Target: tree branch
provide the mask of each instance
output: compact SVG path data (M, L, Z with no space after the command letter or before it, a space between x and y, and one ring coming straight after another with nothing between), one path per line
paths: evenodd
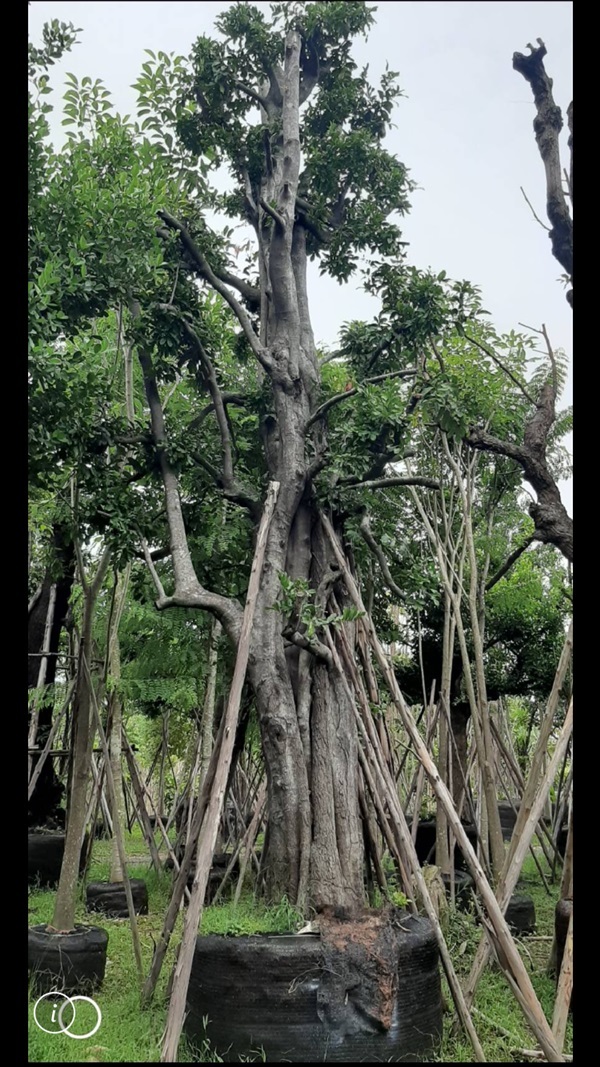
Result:
M405 599L402 591L393 580L383 549L377 542L374 537L371 530L368 514L365 512L361 520L359 528L363 538L378 562L385 581L391 592L401 600Z
M269 215L281 229L285 230L286 226L286 221L276 210L271 207L265 199L261 196L259 199L259 203L267 215Z
M242 609L236 600L209 592L199 583L191 558L183 516L177 476L168 458L167 451L167 437L159 391L150 355L144 348L138 346L138 356L142 370L146 395L149 407L152 433L158 456L164 491L175 582L175 593L170 597L159 594L156 607L161 610L172 606L195 607L211 611L221 622L233 642L237 643L241 623ZM141 312L138 300L131 299L130 310L133 317L138 318Z
M526 194L524 189L521 185L520 190L524 198L530 209L534 218L542 227L546 232L550 232L550 227L546 226L538 216L536 213L534 208Z
M526 539L524 543L513 551L507 558L498 570L485 584L485 591L488 592L504 577L514 564L520 557L536 540L535 535L532 535Z
M250 87L245 86L242 82L236 80L235 87L253 100L266 112L268 111L268 100Z
M328 648L316 638L310 639L291 627L286 627L282 632L282 636L291 643L302 649L307 651L330 666L332 662L331 654Z
M416 475L412 476L393 476L362 482L358 479L351 482L344 483L344 488L351 488L375 489L392 487L397 486L420 486L434 490L440 490L441 486L439 481L426 477Z
M517 387L530 404L535 406L536 402L528 392L525 387L494 351L486 345L480 342L465 331L464 335L467 340L489 356L503 371Z
M330 409L341 402L354 396L359 392L361 387L368 384L374 384L396 378L400 378L415 377L417 370L400 370L364 379L355 387L333 396L323 403L310 417L307 421L305 427L305 432L316 422L325 416Z
M255 356L267 371L271 368L271 363L264 348L261 344L246 312L226 286L218 277L183 225L166 211L159 211L158 214L169 227L179 232L183 243L190 253L193 247L194 251L193 256L195 262L206 281L225 299L236 316Z
M178 310L168 305L158 305L161 310L176 316L195 349L204 372L204 377L210 393L218 424L221 440L223 468L221 477L217 473L217 484L222 487L226 498L247 506L256 522L260 517L261 511L259 499L248 489L239 485L235 479L230 428L223 397L217 379L214 367L198 335ZM202 458L201 463L206 467L207 461Z

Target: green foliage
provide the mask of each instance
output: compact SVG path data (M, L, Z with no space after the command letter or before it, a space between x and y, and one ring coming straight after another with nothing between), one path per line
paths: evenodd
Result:
M305 579L292 579L285 573L280 573L279 578L282 589L278 600L273 609L278 611L286 617L292 616L296 626L300 623L305 634L309 640L314 638L319 630L329 626L337 626L343 623L353 621L363 616L363 612L352 606L347 607L340 613L323 614L322 609L316 604L316 592Z

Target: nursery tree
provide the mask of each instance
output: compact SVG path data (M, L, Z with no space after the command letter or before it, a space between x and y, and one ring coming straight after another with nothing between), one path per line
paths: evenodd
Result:
M152 121L179 112L178 133L186 151L229 167L235 191L211 198L213 205L251 228L256 255L246 276L235 276L194 202L182 218L166 208L159 213L165 242L178 241L179 263L171 300L148 310L141 290L131 292L130 306L165 492L175 590L167 596L159 585L158 607L185 606L212 611L234 643L242 620L240 602L204 586L194 567L183 514L178 473L162 411L159 386L165 334L177 338L179 367L192 370L211 401L220 435L220 460L210 459L216 485L255 522L261 511L261 486L267 478L280 484L254 624L248 671L259 715L269 790L268 876L270 893L304 903L357 905L363 901L362 838L358 808L357 745L352 704L325 640L328 595L339 577L321 526L317 475L328 470L327 412L308 305L307 264L316 257L323 271L342 281L350 276L362 254L400 264L400 233L389 215L406 211L410 185L406 169L381 146L398 90L389 70L375 90L351 58L351 38L366 32L373 18L366 3L273 4L270 22L256 7L238 3L216 21L225 42L200 38L195 45L181 103L181 82L168 103L155 90L165 85L165 60L147 64L137 86ZM262 476L257 492L236 460L229 399L221 387L217 348L204 324L202 296L191 299L185 275L218 292L237 320L239 361L255 360L260 400L256 432L261 453ZM413 375L414 347L384 321L366 340L356 378L395 378L395 407L407 405L401 377ZM370 435L370 454L353 483L381 474L398 454L405 431L389 421ZM338 499L334 515L341 531L342 509ZM351 391L346 386L334 400L341 403ZM377 360L385 355L388 361L379 376Z

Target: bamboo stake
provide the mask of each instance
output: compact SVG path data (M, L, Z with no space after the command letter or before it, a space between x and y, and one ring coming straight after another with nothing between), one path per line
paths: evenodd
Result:
M129 876L127 869L127 862L123 836L123 828L119 819L115 818L113 822L113 833L118 853L129 916L135 960L140 984L143 980L143 967L139 932ZM92 700L92 705L97 728L104 754L104 764L109 795L112 810L116 811L117 800L115 784L108 745L103 727L96 699L90 671L84 651L83 656L83 664L87 674Z
M240 871L234 897L234 908L238 905L243 885L247 864L253 850L254 844L259 828L267 798L267 787L265 778L260 788L256 803L255 811L248 829L246 843L242 853L242 860L240 866Z
M38 673L37 688L41 689L45 683L52 628L54 619L57 588L56 583L51 586L45 624L42 647L42 656ZM28 748L34 748L36 740L39 718L39 707L33 707L28 735ZM32 775L33 756L29 753L28 760L28 781Z
M516 843L512 858L508 854L505 869L498 884L498 902L503 914L506 909L514 891L526 855L549 790L558 770L572 731L573 721L573 704L572 699L554 753L530 811L529 817ZM465 994L470 1004L489 955L489 946L483 939L477 950L465 988Z
M537 1039L550 1062L564 1062L560 1051L532 985L530 979L491 887L465 833L448 790L441 781L434 763L411 717L392 670L370 619L366 615L364 621L368 627L375 655L396 705L419 758L423 762L439 802L444 806L451 827L463 852L490 919L493 939L505 974ZM321 520L343 574L348 591L357 608L364 612L365 608L329 520L322 514Z
M392 777L383 760L377 733L374 742L367 729L365 721L372 721L367 693L350 654L345 635L340 631L340 644L344 651L344 659L364 713L360 715L353 700L357 725L365 747L371 756L374 770L393 819L393 830L397 831L400 854L408 863L416 883L427 914L434 928L444 968L459 1017L471 1042L477 1062L487 1062L463 995L429 891L424 878L404 812L396 794ZM332 638L327 634L329 646L340 670L345 685L352 700L352 693Z
M58 731L59 726L66 712L71 699L76 680L72 679L69 684L66 697L62 707L59 713L55 718L50 731L45 745L40 754L30 779L28 787L28 802L32 796L46 761L51 751L53 741Z
M558 1046L562 1050L564 1044L567 1021L573 986L573 910L571 911L558 983L554 1008L552 1027Z
M122 730L126 759L128 766L137 808L136 814L150 852L151 861L157 873L161 872L162 866L144 801L143 790L146 788L139 774L134 755L123 725Z
M196 938L202 914L209 872L223 806L235 739L236 727L249 655L252 625L259 591L269 529L279 489L279 482L270 482L259 529L238 645L234 671L224 718L225 723L222 743L208 804L199 837L197 859L190 903L185 917L183 936L176 964L161 1057L161 1062L177 1062L178 1048L185 1015L185 1008Z

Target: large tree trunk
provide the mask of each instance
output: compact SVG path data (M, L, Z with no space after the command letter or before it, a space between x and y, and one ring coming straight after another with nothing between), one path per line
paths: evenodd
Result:
M56 593L45 674L45 685L51 685L55 682L57 659L61 634L66 619L74 576L75 561L73 543L64 536L59 527L54 527L53 541L59 569L58 575L47 570L43 581L40 595L34 605L28 619L28 688L37 688L42 648L52 586L56 584ZM64 790L56 775L52 758L47 758L28 805L28 819L30 825L43 825L56 816L62 800ZM36 745L41 751L47 739L52 725L54 701L47 701L39 709ZM38 757L34 756L32 762L32 773Z

